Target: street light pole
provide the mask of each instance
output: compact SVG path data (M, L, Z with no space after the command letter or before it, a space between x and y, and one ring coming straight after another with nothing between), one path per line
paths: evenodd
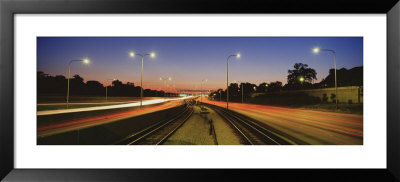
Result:
M244 102L244 92L243 83L241 82L242 96L242 105Z
M140 107L142 107L142 103L143 93L143 88L142 84L143 78L143 64L144 56L141 56L141 84L140 99Z
M226 91L227 89L227 104L226 102L227 106L226 104L227 107L226 107L228 111L229 99L229 89L228 85L229 77L229 63L228 65L229 61L229 58L234 56L238 58L240 58L240 54L236 54L234 55L229 55L227 58L227 80L226 84L227 88Z
M140 99L140 107L142 107L143 91L143 84L142 86L143 78L143 61L145 56L155 57L155 54L153 53L142 54L138 54L133 52L130 52L130 57L135 57L133 56L137 55L141 56L141 84Z
M107 89L108 85L106 85L106 103L108 100L108 93ZM113 81L117 79L106 79L109 80L113 80Z
M336 55L335 51L331 50L334 55L334 67L335 71L334 69L335 75L335 88L336 102L336 109L338 109L338 102L337 87L337 74L336 59Z
M244 102L244 94L243 90L244 92L243 86L243 82L241 81L237 81L240 82L240 86L242 94L242 105ZM236 82L236 81L235 80L235 82Z
M160 77L160 81L164 81L164 93L165 91L164 96L168 96L166 95L167 93L167 79L169 81L173 80L172 79L170 76L166 78ZM170 90L169 88L168 90Z
M229 58L233 55L229 55L231 56L228 56L227 61L227 80L226 85L227 89L226 90L227 94L226 103L226 109L228 110L229 95L228 79L229 75L228 72L229 74L229 68L228 64L229 60L228 62Z
M317 47L313 49L314 54L315 53L318 53L320 51L327 51L333 53L334 57L334 66L335 82L335 92L336 100L335 98L336 105L336 109L338 109L338 102L337 87L337 74L336 59L336 52L334 50L330 49L322 49Z
M203 79L201 82L201 88L200 92L201 104L202 102L202 98L203 94L202 96L203 92L202 87L203 81L207 82L208 80L207 79Z
M70 88L69 90L70 84L70 66L72 62L76 62L77 61L82 62L86 64L88 64L90 62L86 57L85 59L79 60L71 60L68 65L68 71L67 86L67 95L66 100L67 110L69 107L69 96Z

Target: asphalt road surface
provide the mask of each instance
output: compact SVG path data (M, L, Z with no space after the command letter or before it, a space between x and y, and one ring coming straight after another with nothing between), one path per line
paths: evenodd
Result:
M134 102L132 103L128 103L111 105L92 107L77 108L71 109L62 109L52 110L38 111L37 114L38 116L47 115L57 114L70 113L78 112L91 111L102 110L111 109L122 108L131 107L140 106L140 102ZM144 100L142 103L142 105L149 105L161 103L171 101L178 100L182 100L190 98L191 97L182 97L178 98L168 99L166 98L162 99Z
M262 105L234 103L229 103L229 109L258 121L264 124L270 128L272 133L290 144L329 145L363 145L363 116L361 115L319 111ZM174 99L161 99L157 100L150 100L142 103L145 105L147 104L164 103L156 106L151 106L142 109L104 115L97 115L80 119L73 118L69 121L40 126L38 124L38 136L44 136L103 124L121 120L127 118L133 117L152 112L174 107L180 104L180 100ZM77 112L91 111L92 109L101 111L105 109L131 107L140 103L130 103L128 104L120 104L109 106L102 106L87 108L66 109L58 110L51 110L46 114L59 113ZM225 108L227 102L211 101L203 98L203 102Z
M289 138L293 137L301 141L302 144L327 145L363 145L363 116L361 115L319 111L281 107L261 105L234 103L229 103L229 109L230 109L264 123L278 131L276 134L293 144L299 144ZM226 107L226 102L212 101L203 98L203 102L216 105L222 107ZM289 135L291 137L285 137L285 135Z

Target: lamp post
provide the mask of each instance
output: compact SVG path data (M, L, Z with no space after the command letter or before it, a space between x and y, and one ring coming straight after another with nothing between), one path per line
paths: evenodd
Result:
M244 91L243 82L241 82L242 98L242 105L244 102Z
M220 102L222 101L221 90L219 90Z
M153 53L141 54L135 53L133 52L128 53L130 54L130 57L134 57L136 55L141 56L141 84L140 99L140 106L142 106L143 90L143 84L142 86L143 78L143 61L145 56L151 56L149 57L153 58L155 57L155 53L151 52Z
M202 86L204 81L207 82L208 80L207 79L203 79L202 81L201 79L201 85L200 94L201 102L202 104L202 99L203 93Z
M237 81L240 82L240 86L242 94L242 105L244 102L244 94L243 90L244 92L243 86L243 82L241 81ZM235 80L235 82L236 82L236 81Z
M160 77L160 81L164 81L164 90L166 95L167 93L167 87L166 89L167 85L166 82L167 84L167 80L170 81L172 81L172 79L170 76L166 78Z
M334 50L330 49L323 49L318 47L314 47L316 48L313 48L313 52L316 54L317 54L321 51L327 51L333 53L334 57L334 66L335 82L335 89L336 101L335 99L336 105L336 109L338 109L338 102L337 87L337 75L336 71L337 73L336 62L336 52Z
M232 57L240 58L241 55L240 54L237 54L233 55L229 55L227 58L227 80L226 84L227 88L227 107L226 107L228 111L229 95L229 89L228 85L229 75L229 63L228 65L229 61L229 58Z
M69 90L70 84L70 66L72 62L83 62L85 64L89 64L90 62L90 60L86 58L85 59L77 60L71 60L68 65L68 71L67 86L67 95L66 99L67 109L69 108L69 94L70 90L69 92L70 88Z
M108 95L107 92L108 94L107 88L108 86L106 84L106 103L108 100ZM110 80L115 81L117 79L107 79L107 81Z

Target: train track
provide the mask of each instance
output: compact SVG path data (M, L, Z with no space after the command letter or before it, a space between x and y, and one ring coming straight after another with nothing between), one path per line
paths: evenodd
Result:
M209 104L204 104L207 106L216 111L224 120L228 122L237 133L242 137L245 144L252 145L286 145L291 144L275 134L269 129L265 127L259 122L255 120L249 118L245 116L230 110L227 110L224 108Z
M116 142L113 144L122 145L158 145L164 143L177 129L183 125L186 120L191 116L193 112L193 108L190 106L185 106L183 110L177 113L171 117L165 120L156 123L150 126L128 136L123 139Z

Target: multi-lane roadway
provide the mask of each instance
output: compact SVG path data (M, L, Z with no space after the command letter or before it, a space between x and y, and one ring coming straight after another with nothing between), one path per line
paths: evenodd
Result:
M284 145L293 144L306 145L310 144L319 145L363 145L363 115L348 114L281 107L235 103L230 103L229 112L225 108L226 102L211 101L206 99L202 99L204 103L199 105L219 114L212 116L200 113L206 120L223 121L229 128L222 129L229 132L231 137L237 137L241 144L266 145ZM145 108L135 109L130 108L138 107L138 103L126 103L107 106L102 106L83 108L42 111L38 116L38 141L51 141L52 145L58 140L42 140L46 137L50 138L65 133L70 133L81 130L77 141L85 141L81 133L88 132L91 137L94 132L96 136L110 135L114 137L105 137L104 143L100 141L102 137L87 139L85 144L91 144L92 139L94 144L162 144L182 126L196 124L196 122L184 123L192 117L194 102L189 98L175 98L173 99L160 99L150 100L143 103L149 105ZM52 121L51 116L58 116L62 121ZM39 121L40 117L44 117L49 117L46 122ZM219 129L210 123L210 130ZM188 134L182 138L190 138L190 132L182 132ZM82 113L93 113L88 115L81 116ZM184 128L197 128L193 126ZM203 133L208 136L208 131Z

